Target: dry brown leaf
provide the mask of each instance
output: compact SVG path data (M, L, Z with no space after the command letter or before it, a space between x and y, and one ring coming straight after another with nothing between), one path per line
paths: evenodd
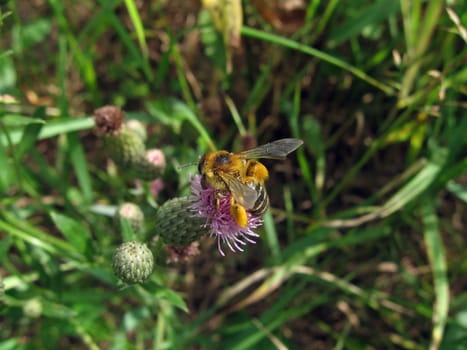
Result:
M264 19L278 30L288 33L292 33L299 29L304 24L306 12L306 4L304 0L253 0L253 4Z

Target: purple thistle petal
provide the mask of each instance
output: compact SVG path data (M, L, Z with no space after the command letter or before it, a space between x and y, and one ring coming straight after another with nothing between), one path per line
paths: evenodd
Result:
M193 204L191 207L195 216L206 219L205 227L210 228L210 237L217 237L218 250L222 256L225 256L222 245L226 244L232 252L241 251L245 251L242 247L248 243L255 244L255 239L260 236L252 230L262 225L263 221L260 217L247 212L248 222L247 228L239 226L230 212L231 200L231 193L221 194L211 187L203 188L201 184L201 175L195 175L191 181Z
M222 249L221 246L221 240L219 239L217 240L218 250L222 256L225 256L225 254Z

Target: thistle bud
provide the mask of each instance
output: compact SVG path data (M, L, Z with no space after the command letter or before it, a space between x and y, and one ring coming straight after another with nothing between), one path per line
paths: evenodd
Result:
M164 154L161 150L157 149L148 149L145 153L143 158L136 162L133 169L136 176L143 180L153 180L159 176L163 171L165 167L166 163Z
M141 122L138 120L133 119L129 120L125 123L127 128L137 135L143 142L146 142L147 138L147 131L145 125Z
M208 231L204 226L205 220L194 216L191 207L193 205L193 201L191 197L179 197L166 201L157 211L156 216L155 233L161 236L164 243L175 246L186 246L197 240Z
M94 111L93 116L95 124L95 130L96 134L100 136L105 135L109 135L114 134L119 132L122 126L124 119L124 113L122 110L115 106L108 105L97 109Z
M118 133L117 133L106 136L105 141L110 157L121 167L125 169L132 170L135 164L139 163L144 156L145 150L145 146L143 142L135 133L123 126Z
M141 160L144 156L145 149L144 140L135 132L124 123L125 113L117 107L108 105L95 110L93 114L95 125L95 131L97 135L105 137L105 143L110 156L120 167L132 169L134 163Z
M115 252L113 258L113 268L116 275L118 277L123 281L129 284L142 283L146 281L150 276L153 270L154 264L154 258L152 252L146 245L146 244L133 241L129 241L120 245Z
M142 234L144 231L144 215L140 207L133 203L127 202L120 205L117 209L114 218L114 222L117 229L121 231L122 230L121 223L122 220L126 220L135 234L138 235Z

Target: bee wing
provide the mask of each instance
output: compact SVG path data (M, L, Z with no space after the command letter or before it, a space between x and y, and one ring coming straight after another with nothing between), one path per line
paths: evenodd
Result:
M243 206L247 209L253 208L257 199L258 195L257 191L253 188L243 183L237 178L227 173L222 173L224 174L220 174L221 178L225 181L232 195L236 202Z
M281 159L285 159L287 155L295 150L303 144L303 140L292 138L283 138L257 147L252 149L241 152L239 155L247 159L252 158L258 158Z

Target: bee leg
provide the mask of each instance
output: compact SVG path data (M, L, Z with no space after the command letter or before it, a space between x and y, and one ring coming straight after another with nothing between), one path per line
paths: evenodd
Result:
M257 183L258 182L262 183L268 179L269 175L267 168L261 163L257 161L253 160L250 160L248 164L246 172L246 176L255 179Z
M247 227L248 223L248 218L247 213L245 208L239 204L232 198L230 208L230 212L232 216L238 225L243 228Z
M213 201L214 199L215 209L216 207L216 212L220 211L219 210L220 204L220 199L218 195L217 194L216 192L216 196L215 194Z

